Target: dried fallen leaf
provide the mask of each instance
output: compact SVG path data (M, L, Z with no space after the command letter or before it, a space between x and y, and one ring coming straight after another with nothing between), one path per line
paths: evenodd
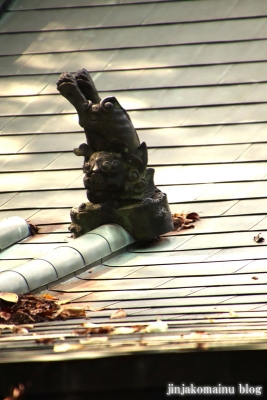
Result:
M191 229L195 228L195 225L191 224L190 225L186 224L182 226L184 227L181 229Z
M15 333L21 334L28 333L28 329L22 326L21 327L19 326L14 325L12 329L12 332Z
M260 233L254 237L254 241L257 243L261 243L265 241L265 240L261 235L261 233Z
M85 328L83 329L77 329L73 331L74 334L79 336L82 335L86 336L86 335L90 334L90 332L91 328Z
M29 329L33 329L34 327L34 325L30 324L25 324L18 326L21 328L25 328L29 330Z
M11 314L9 321L10 323L18 325L28 323L37 322L41 322L51 319L53 313L59 308L54 301L45 299L44 298L28 294L29 295L18 295L18 301L14 304L5 304L4 312L5 311Z
M1 311L0 314L0 319L5 319L3 320L8 321L10 319L11 315L11 314L4 311Z
M120 309L111 314L110 319L118 319L127 317L127 313L122 309Z
M117 329L116 327L112 333L112 335L115 334L113 335L120 334L130 334L136 332L134 328L132 327L117 327Z
M134 325L130 327L133 328L135 333L142 332L144 332L147 326L148 325L144 325L140 324L141 325Z
M59 316L63 319L71 318L84 317L86 316L85 309L86 308L75 307L71 307L67 308L61 307L54 315L54 317L59 317Z
M57 305L61 306L62 305L70 303L72 301L70 299L66 299L64 300L57 300L55 301Z
M111 333L114 329L114 327L110 325L104 325L99 328L92 328L90 332L92 334L106 334Z
M6 302L4 300L0 299L1 312L6 314L0 314L0 323L6 321L11 324L19 325L23 324L40 322L72 318L86 317L85 308L69 307L60 306L56 300L50 298L50 294L47 298L43 296L37 296L30 294L25 295L19 295L18 300L15 304ZM11 317L7 317L9 313Z
M45 299L50 300L57 301L58 299L58 298L53 296L48 293L44 294L42 294L41 297Z
M258 280L258 277L254 276L251 278L254 280Z
M84 347L83 345L79 344L64 343L62 344L55 344L53 350L54 352L59 353L57 352L62 352L75 351L83 349Z
M107 334L113 331L114 331L115 327L112 325L99 325L91 323L85 323L81 325L88 330L87 334Z
M31 236L35 236L39 231L41 229L37 226L33 224L32 224L28 221L27 221L29 228L29 229Z
M166 332L168 330L168 326L167 323L160 320L155 321L157 322L153 322L148 325L145 329L145 332L148 333L162 332Z
M116 327L113 325L100 325L92 323L82 323L83 329L76 330L72 333L79 335L98 334L110 334L114 335L119 334L145 333L163 332L167 332L168 327L167 323L160 320L158 320L149 324L145 324L135 325L124 327Z
M191 223L200 220L199 216L197 213L193 212L188 214L182 213L179 214L177 213L172 214L172 217L174 225L174 229L175 231L179 231L183 229L191 229L195 227L195 226Z
M17 294L8 292L0 292L0 299L4 300L5 301L13 303L17 303L18 299L19 298Z
M7 329L12 331L12 330L14 326L15 325L0 324L0 332L3 330Z
M192 212L188 214L187 213L186 218L189 219L193 220L193 222L200 220L200 219L199 215L195 212Z
M14 333L27 333L29 329L33 329L34 326L32 325L20 325L8 324L10 325L4 324L0 324L0 334L1 332L1 331L7 329Z

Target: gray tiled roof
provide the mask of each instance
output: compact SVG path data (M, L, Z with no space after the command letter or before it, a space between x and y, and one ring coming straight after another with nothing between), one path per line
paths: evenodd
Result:
M110 306L106 309L87 313L93 321L107 323L112 312L124 308L128 316L120 323L151 322L158 317L168 322L175 333L185 330L241 330L246 333L266 323L266 268L267 249L265 243L258 244L252 239L257 233L267 231L267 166L266 162L267 130L267 60L266 55L267 33L267 0L125 1L15 0L0 20L0 83L1 87L0 134L0 218L17 214L42 228L34 238L28 238L0 253L0 270L17 268L20 264L53 250L60 244L68 242L69 209L87 200L82 181L81 161L71 151L85 140L74 109L56 91L56 81L63 70L73 72L83 67L89 70L102 96L114 94L129 113L142 141L146 141L149 149L149 163L156 170L155 181L159 188L166 192L173 212L198 212L201 218L194 229L164 235L160 241L144 246L135 243L122 253L103 260L89 272L83 272L64 283L50 283L46 289L60 298L69 298L79 305L89 305L94 308ZM79 323L70 322L68 330Z

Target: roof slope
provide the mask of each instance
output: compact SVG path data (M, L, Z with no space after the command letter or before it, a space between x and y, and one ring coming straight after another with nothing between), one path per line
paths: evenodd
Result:
M82 181L81 160L73 155L72 149L84 141L84 134L79 127L75 110L57 93L55 85L60 73L66 70L73 72L83 67L89 70L102 97L113 93L128 111L142 141L146 141L149 148L149 164L156 169L155 182L166 193L173 212L197 212L201 217L194 230L165 235L160 241L143 247L135 244L116 258L106 260L90 274L84 273L66 284L51 288L59 293L66 290L78 303L87 304L95 308L109 305L108 309L89 314L95 322L106 322L114 309L123 308L128 314L125 323L153 321L158 317L169 322L174 329L244 329L266 327L266 267L267 249L265 243L256 243L252 238L267 229L267 161L267 90L267 4L265 0L125 1L62 1L17 0L12 3L0 22L1 35L0 46L1 60L0 175L0 217L19 215L42 227L40 234L25 240L0 255L1 265L11 267L41 254L68 240L69 209L86 200Z

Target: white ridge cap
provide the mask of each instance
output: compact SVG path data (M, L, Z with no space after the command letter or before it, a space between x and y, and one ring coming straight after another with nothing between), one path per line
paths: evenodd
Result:
M42 255L40 257L19 265L11 269L0 272L0 291L7 291L19 294L32 291L66 276L88 266L93 263L134 242L134 238L121 226L114 224L106 224L87 233L67 244L60 245L50 252Z
M0 251L21 240L29 236L30 232L28 223L22 218L18 216L13 216L2 220L0 220Z

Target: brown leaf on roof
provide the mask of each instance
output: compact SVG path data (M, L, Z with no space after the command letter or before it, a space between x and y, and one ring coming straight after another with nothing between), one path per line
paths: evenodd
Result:
M166 322L159 320L156 321L149 324L139 324L127 326L126 327L122 326L116 327L113 325L100 325L92 323L83 323L81 326L83 327L72 332L77 335L82 335L82 336L90 334L110 334L114 335L121 334L144 333L167 332L168 326Z
M26 325L14 325L12 329L12 332L15 333L20 334L24 334L28 333L28 329L24 326Z
M116 327L114 331L111 333L115 335L118 334L130 334L135 332L134 328L132 327L126 326L128 327Z
M54 314L54 317L58 317L59 316L63 319L73 318L86 317L85 309L84 308L76 307L70 307L66 308L62 307Z
M87 330L87 334L107 334L112 332L116 328L112 325L99 325L91 323L85 323L81 325Z
M188 219L190 219L194 221L194 222L200 220L200 219L199 215L195 212L192 212L186 215L187 220Z
M28 325L30 324L25 325L21 325L7 324L0 324L0 334L1 332L1 331L6 329L14 333L28 333L28 330L33 328L33 325Z
M14 293L6 292L0 292L0 299L4 300L8 302L17 303L18 299L18 295Z
M147 324L142 324L144 325L139 324L141 325L135 325L131 326L134 330L135 333L142 332L144 332L147 326Z
M32 224L28 221L27 221L29 228L29 229L31 236L35 236L39 231L41 229L37 226L33 224Z
M191 229L195 227L192 223L197 221L201 219L200 218L198 214L194 212L188 214L182 213L179 214L177 213L172 214L172 217L174 225L174 231L179 231L185 229Z
M265 240L261 235L261 233L260 233L254 237L254 241L257 243L261 243L265 241Z
M127 313L122 309L120 309L111 314L110 319L118 319L127 317Z
M5 312L7 311L0 311L0 319L2 319L6 321L8 321L10 319L11 315L12 314Z
M65 343L61 344L55 344L53 349L55 353L60 352L75 351L83 349L84 347L83 345L74 343Z
M168 330L168 326L167 323L158 319L156 322L152 322L146 326L148 327L145 328L145 332L148 333L162 332L166 332Z
M49 300L60 300L58 298L53 296L48 293L44 294L42 294L41 297Z
M56 300L41 296L40 297L29 294L21 295L19 294L17 304L0 298L0 324L5 323L18 325L32 323L72 318L84 317L86 316L84 308L71 307L65 308L59 305Z

